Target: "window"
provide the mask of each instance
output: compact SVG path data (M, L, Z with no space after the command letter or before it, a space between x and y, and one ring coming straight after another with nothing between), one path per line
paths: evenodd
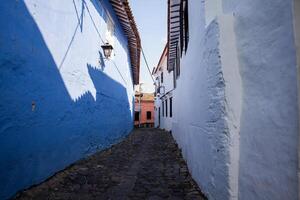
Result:
M164 118L164 101L162 101L162 115Z
M179 45L176 50L177 55L176 58L176 77L177 79L180 75L180 52Z
M166 113L166 117L168 117L168 103L166 98L165 103Z
M181 0L180 7L180 13L179 11L180 15L180 36L179 40L180 48L180 57L182 56L184 41L184 26L183 11L183 7L184 5L183 0Z
M163 83L163 72L161 72L161 83Z
M188 0L182 0L180 6L180 52L182 57L182 54L183 50L187 51L188 44L189 38L189 34L188 17Z
M139 113L141 112L136 111L135 114L135 121L139 121Z
M156 86L156 93L159 94L160 92L160 82L158 80L158 84Z
M184 15L184 23L185 39L185 52L187 51L189 39L189 28L188 13L188 0L185 0Z
M171 96L169 100L170 102L170 117L172 117L172 98Z
M173 83L173 87L175 90L176 86L176 67L174 67L172 73L173 78L172 76Z
M147 114L147 120L151 120L151 111L147 111L146 116Z

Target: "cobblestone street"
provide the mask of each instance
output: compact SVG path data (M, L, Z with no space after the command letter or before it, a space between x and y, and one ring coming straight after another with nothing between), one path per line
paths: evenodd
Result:
M192 179L189 173L186 165L177 146L170 133L156 129L136 129L122 142L113 146L109 149L95 154L86 159L82 160L63 171L57 174L45 182L39 185L17 194L16 199L83 199L114 199L118 200L127 199L173 199L205 199L201 193L198 187Z

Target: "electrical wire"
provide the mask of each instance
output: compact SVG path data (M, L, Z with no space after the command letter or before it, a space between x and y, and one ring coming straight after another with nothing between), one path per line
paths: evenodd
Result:
M105 45L105 43L95 23L95 22L92 17L88 7L86 3L84 2L85 7L86 7L91 20L96 31L103 45L104 43ZM113 65L115 66L119 74L127 86L127 83L119 69L118 65L112 60ZM146 63L148 69L151 77L154 83L154 80L152 76L147 62L143 51L142 49L144 59ZM109 15L106 9L105 10L106 14L109 18ZM101 0L100 3L102 3Z
M150 69L145 55L143 48L141 48L143 57L145 62L150 76L153 82L154 84L155 82L155 81L153 77Z
M93 25L99 37L103 44L105 44L105 43L102 37L101 36L101 35L95 23L95 22L92 17L88 7L86 3L84 2L86 8L91 19Z
M102 42L103 46L105 43L102 37L101 36L100 32L97 27L94 20L93 19L90 12L88 7L86 3L84 1L85 7L86 5L87 10L92 22L95 29L99 37ZM119 69L118 65L112 60L111 61L116 68L119 74L123 80L126 85L127 85L127 83ZM106 15L109 16L109 15L106 10L105 8Z
M110 61L113 63L117 70L119 74L127 86L127 83L123 76L122 75L122 74L119 69L116 63L112 60Z

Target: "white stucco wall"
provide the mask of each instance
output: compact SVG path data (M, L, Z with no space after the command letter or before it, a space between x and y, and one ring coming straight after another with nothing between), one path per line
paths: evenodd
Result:
M224 108L225 104L224 82L220 57L219 42L219 28L218 21L213 20L207 25L205 18L205 4L200 1L189 1L190 37L188 50L181 60L181 73L177 83L177 87L174 92L175 102L174 111L173 134L182 149L183 154L187 162L192 175L203 191L210 199L229 199L228 163L229 161L228 148L228 136L226 133Z
M262 1L256 0L236 1L232 0L218 1L205 1L189 0L190 39L188 50L181 60L181 72L174 95L174 117L172 126L173 134L182 150L192 175L203 191L211 199L297 199L298 191L297 169L298 165L298 113L296 56L293 26L293 5L291 0L285 1Z
M242 3L237 4L235 12L236 14L236 28L237 46L239 54L240 71L242 79L243 91L243 100L241 121L240 142L240 146L239 199L297 199L298 191L297 169L298 163L297 159L298 143L298 124L297 77L295 44L293 26L293 0L281 1L271 1L247 0Z

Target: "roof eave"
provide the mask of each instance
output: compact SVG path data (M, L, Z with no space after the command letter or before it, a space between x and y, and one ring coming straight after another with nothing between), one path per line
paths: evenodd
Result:
M133 77L133 81L134 85L139 83L140 61L141 47L141 42L138 30L130 7L129 4L128 0L110 0L110 2L113 8L125 34L128 40L128 45Z

